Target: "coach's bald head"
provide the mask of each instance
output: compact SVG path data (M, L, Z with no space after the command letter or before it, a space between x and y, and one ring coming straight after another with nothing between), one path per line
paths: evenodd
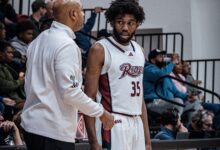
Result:
M84 14L82 10L82 4L80 0L54 0L53 3L53 13L55 21L62 23L70 27L73 31L77 31L81 29L83 25Z

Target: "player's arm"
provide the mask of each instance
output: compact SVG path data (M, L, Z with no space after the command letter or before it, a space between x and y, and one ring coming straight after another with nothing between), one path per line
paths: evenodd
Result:
M104 51L103 47L99 44L94 44L90 49L87 62L87 69L85 79L85 92L90 98L95 99L96 97L98 87L99 79L101 73L101 69L104 63ZM90 145L91 149L100 149L102 148L98 145L98 141L96 135L95 122L95 118L89 117L90 116L85 116L85 123L89 140Z
M146 150L151 150L151 145L150 134L148 122L148 117L146 107L144 100L143 99L142 106L142 113L141 117L143 124L144 128L145 142L146 146Z

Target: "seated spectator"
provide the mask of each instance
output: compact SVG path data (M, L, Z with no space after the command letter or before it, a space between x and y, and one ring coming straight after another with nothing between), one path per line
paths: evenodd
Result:
M77 32L75 32L76 37L75 40L77 44L81 49L82 53L82 67L83 69L86 65L86 62L89 49L90 48L92 44L91 45L90 36L89 38L86 34L90 34L91 31L94 26L96 19L97 13L99 13L103 11L101 7L95 7L94 11L91 12L91 14L90 19L89 17L81 30ZM84 34L82 33L86 33Z
M213 131L213 127L212 129L214 114L212 112L202 109L200 110L198 110L193 113L192 119L190 124L188 128L189 131L199 131L197 132L206 131Z
M4 41L6 37L6 33L5 26L1 21L0 24L0 38L1 42L3 39Z
M193 84L198 86L198 85L202 83L202 81L200 80L195 80L191 73L191 69L190 65L186 62L182 61L182 74L185 78L186 81ZM200 97L200 94L202 92L197 89L191 86L187 85L186 84L187 89L187 93L193 93L191 94L196 95ZM202 98L198 98L200 99Z
M179 112L181 115L183 112L183 110L190 109L196 107L197 104L194 104L194 100L192 96L182 92L178 91L177 89L170 78L166 78L161 81L158 86L158 93L159 93L170 100L172 100L181 104L186 104L187 107L184 108L180 106L176 105L173 104L160 99L157 95L155 91L155 85L157 80L161 77L165 75L170 75L175 65L179 62L179 58L177 54L173 54L171 57L171 62L167 64L164 67L164 57L165 51L157 50L159 49L154 49L149 53L148 57L149 63L147 63L144 69L144 77L143 81L144 87L144 98L148 108L149 109L156 112L160 113L169 108L171 108L175 107Z
M10 121L4 121L4 116L3 118L1 111L0 113L0 146L3 145L23 145L23 143L21 139L19 131L17 127L14 122Z
M23 91L24 81L24 73L22 73L22 72L18 74L15 70L8 65L12 60L13 58L13 49L10 43L4 41L0 41L0 95L2 96L11 98L15 100L16 104L19 104L20 102L24 102L25 98L24 89Z
M185 81L185 78L182 74L182 65L181 63L177 63L173 69L173 70L170 75L178 79ZM174 80L172 80L175 85L178 91L179 90L180 92L187 93L187 88L183 83L173 79Z
M1 22L3 22L5 24L7 33L7 38L5 39L10 39L14 37L15 36L14 32L15 34L15 26L17 22L17 15L14 9L10 3L9 4L9 0L1 0L0 3L0 18Z
M194 111L199 109L203 108L212 112L217 116L220 116L220 104L208 103L206 101L202 101L202 103L200 102L199 97L199 96L194 93L189 93L194 96L192 97L196 100L195 101L194 103L198 103L197 104L198 107L194 108ZM172 74L171 72L171 76L175 77L184 81L185 81L185 77L181 74L183 69L183 65L181 63L177 64L174 68ZM172 80L176 87L180 92L187 93L188 90L186 85L183 84L183 83L173 79L174 80ZM189 112L188 116L188 120L190 121L192 117L192 112ZM195 91L196 89L197 88L192 89ZM215 120L215 124L217 123ZM194 81L196 82L195 79ZM188 87L190 87L189 85Z
M33 34L35 27L33 23L30 20L27 20L19 22L16 26L16 36L11 40L10 41L11 45L12 45L16 52L17 53L14 53L15 56L13 57L21 58L22 54L24 56L26 56L27 49L29 44L33 39Z
M34 38L36 38L40 32L41 20L44 15L45 15L46 11L46 5L44 1L42 0L36 0L32 3L31 8L32 6L32 12L33 12L31 16L30 15L30 20L34 23L35 27L34 34Z
M5 23L7 24L12 23L16 23L17 21L17 15L14 8L13 7L9 2L9 0L1 0L0 3L0 9L1 11L4 15L5 19Z
M50 19L54 19L53 11L52 7L53 9L53 0L49 0L47 1L46 2L46 11L45 15L41 18L42 22L44 20Z
M180 120L180 114L179 114L177 109L169 109L163 112L162 111L161 118L161 122L162 126L160 132L159 132L155 135L154 139L167 140L172 140L176 139L176 136L177 132L188 132L187 128L183 126L183 125Z
M13 62L11 63L10 64L11 67L15 69L18 73L22 71L23 72L27 71L26 70L26 54L29 43L33 40L33 34L35 27L35 25L29 20L25 20L18 23L17 22L16 29L16 36L11 40L10 41L11 44L15 50L13 56L14 54Z
M188 129L190 133L190 138L214 138L215 136L215 130L211 127L213 126L213 122L214 114L212 112L202 109L197 111L193 114L191 123L188 128ZM201 150L219 150L219 148L201 148Z
M46 3L46 11L45 15L41 18L42 25L41 23L40 30L41 32L47 29L49 29L54 19L53 12L53 8L52 10L53 4L53 0L48 0Z

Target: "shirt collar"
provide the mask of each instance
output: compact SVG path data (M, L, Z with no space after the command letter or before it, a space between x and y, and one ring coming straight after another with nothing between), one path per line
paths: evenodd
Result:
M56 21L53 21L52 26L51 24L51 28L55 28L60 29L64 31L73 39L77 38L76 37L75 34L70 27L66 26L66 25Z

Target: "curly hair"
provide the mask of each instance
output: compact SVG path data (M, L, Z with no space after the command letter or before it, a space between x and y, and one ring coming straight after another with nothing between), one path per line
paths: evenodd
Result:
M114 1L113 1L108 9L106 10L105 15L108 22L109 22L113 21L116 17L116 16L120 15L131 14L136 18L137 22L142 23L145 19L145 14L142 7L141 7L137 1L138 0L116 0Z
M23 20L25 21L18 22L16 26L16 35L19 36L19 34L28 30L34 30L35 29L35 25L33 24L34 23L29 20Z

